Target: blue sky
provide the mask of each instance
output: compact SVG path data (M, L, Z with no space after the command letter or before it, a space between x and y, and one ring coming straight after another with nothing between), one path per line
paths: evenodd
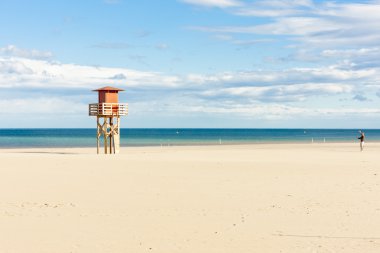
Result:
M255 127L344 128L379 128L380 121L380 1L249 0L172 0L158 1L146 0L40 1L2 0L0 5L0 116L4 119L0 127L95 127L94 119L87 115L87 106L98 99L92 89L108 85L126 89L119 100L129 103L130 115L122 120L122 127Z

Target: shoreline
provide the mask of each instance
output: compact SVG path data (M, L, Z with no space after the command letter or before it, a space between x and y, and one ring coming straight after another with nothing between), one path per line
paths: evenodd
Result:
M169 145L158 145L136 146L124 146L120 147L121 153L123 151L136 149L137 150L148 149L146 150L155 149L176 148L180 149L207 148L227 148L231 147L242 148L269 147L281 147L286 146L303 147L301 146L310 147L316 146L321 147L332 147L343 146L350 147L355 146L359 147L359 141L355 142L312 142L308 143L302 142L278 142L274 143L270 142L256 143L236 143L220 144L182 145L177 145L173 144ZM44 147L0 147L0 153L6 153L6 151L29 150L93 150L97 151L95 146L91 147L83 146L85 147L50 147L46 146ZM380 147L380 141L365 141L365 147L371 146L372 147ZM102 151L102 147L99 149Z

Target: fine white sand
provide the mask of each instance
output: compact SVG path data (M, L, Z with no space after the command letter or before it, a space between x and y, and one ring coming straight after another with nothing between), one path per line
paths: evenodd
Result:
M380 144L368 143L363 152L359 152L359 144L278 144L237 146L159 147L122 148L120 155L95 155L95 149L0 149L0 253L76 253L80 252L97 253L137 253L141 252L184 253L211 253L320 252L345 252L380 253Z

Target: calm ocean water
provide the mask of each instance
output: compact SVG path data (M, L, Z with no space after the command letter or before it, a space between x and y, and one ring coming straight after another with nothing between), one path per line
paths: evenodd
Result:
M357 129L121 129L121 146L147 146L190 145L240 144L263 143L280 143L289 142L297 143L348 142L356 142L359 135ZM0 129L0 148L35 147L96 147L96 129ZM380 129L364 130L366 137L366 141L371 142L380 141Z

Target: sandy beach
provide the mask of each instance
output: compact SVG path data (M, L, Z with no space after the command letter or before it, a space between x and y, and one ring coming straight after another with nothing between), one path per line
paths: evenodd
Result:
M105 253L134 252L191 253L234 252L239 253L264 252L356 252L365 253L380 252L380 172L379 143L367 143L364 152L359 152L359 144L276 144L186 147L148 147L122 148L120 155L95 155L96 148L48 149L0 149L0 253Z

